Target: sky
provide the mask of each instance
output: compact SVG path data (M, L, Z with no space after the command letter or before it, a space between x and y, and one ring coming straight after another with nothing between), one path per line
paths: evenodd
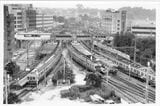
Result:
M42 1L37 3L33 2L33 6L36 7L40 7L55 8L76 8L77 3L78 4L82 4L86 9L87 7L90 8L107 9L108 8L118 9L122 7L129 7L127 6L134 7L142 7L146 9L154 9L156 4L156 2L132 2L134 1L130 2L127 2L123 1L119 2L113 1L114 2L100 1L54 1L44 2Z

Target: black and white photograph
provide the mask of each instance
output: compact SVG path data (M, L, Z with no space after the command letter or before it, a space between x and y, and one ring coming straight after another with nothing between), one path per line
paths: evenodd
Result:
M140 1L142 2L113 1L109 0L105 1L46 1L11 1L7 0L2 2L1 7L3 11L2 14L2 25L1 29L3 38L1 41L3 45L3 57L2 62L3 66L1 70L2 74L2 100L3 104L22 104L20 105L52 104L52 106L56 104L77 105L113 104L155 104L159 102L156 99L157 88L156 71L156 45L157 7L156 2L151 2Z

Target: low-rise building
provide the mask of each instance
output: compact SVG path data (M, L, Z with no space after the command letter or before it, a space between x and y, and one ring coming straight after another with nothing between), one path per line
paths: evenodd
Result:
M156 34L156 27L154 23L140 23L136 24L133 24L131 28L131 32L137 36L142 37L155 36Z

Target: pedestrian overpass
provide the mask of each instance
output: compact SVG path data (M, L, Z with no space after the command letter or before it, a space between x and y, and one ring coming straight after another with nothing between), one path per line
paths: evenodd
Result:
M20 40L56 40L54 41L58 40L60 41L64 40L62 41L73 40L78 40L76 41L81 40L91 40L95 39L100 40L104 40L108 37L105 35L96 35L92 36L91 34L81 34L83 33L77 34L59 34L47 33L27 32L23 33L25 32L21 33L23 32L19 33L16 33L15 35L15 39Z

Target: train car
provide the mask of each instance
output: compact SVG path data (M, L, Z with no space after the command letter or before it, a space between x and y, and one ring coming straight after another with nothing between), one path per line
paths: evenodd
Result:
M47 77L47 75L52 67L55 67L59 61L61 57L61 52L60 54L61 50L60 48L56 51L57 52L50 57L50 58L43 62L43 60L34 70L33 69L31 73L27 75L27 78L28 84L33 84L33 85L37 83L42 80L46 75Z
M105 71L104 65L103 67L101 63L97 61L95 57L90 55L86 55L82 53L77 50L75 49L77 48L70 47L68 48L70 55L72 55L73 58L72 59L77 62L84 67L86 67L87 70L93 72L101 72L99 73L104 74L104 69Z
M105 46L100 43L94 42L94 46L95 45L108 51L114 54L122 57L128 60L130 60L130 56L122 52L112 48L108 46Z
M111 54L107 55L105 55L106 53L102 51L100 53L98 50L95 50L93 51L99 55L102 55L109 60L113 61L112 62L120 67L126 69L124 70L127 70L122 72L129 73L129 69L132 75L132 77L142 80L142 81L146 79L145 72L146 74L146 68L145 70L141 68L142 66L136 63L132 64L133 63L129 61L129 60L121 58L115 58L115 56ZM153 82L155 82L155 76L154 71L153 73L149 73L149 80ZM87 46L84 42L83 44L88 48L89 48L88 45ZM97 46L97 49L101 48L102 47Z
M23 86L27 84L28 82L31 83L29 82L34 83L36 83L34 82L38 80L39 82L39 78L40 80L43 75L44 77L44 75L54 64L58 59L60 56L59 56L61 53L60 54L61 50L61 44L59 44L54 54L56 55L53 55L49 58L48 59L43 61L40 63L39 64L36 68L29 72L27 75L20 79L19 78L15 84L16 85ZM38 75L37 75L37 71L38 73ZM40 77L36 77L38 76L39 76Z

